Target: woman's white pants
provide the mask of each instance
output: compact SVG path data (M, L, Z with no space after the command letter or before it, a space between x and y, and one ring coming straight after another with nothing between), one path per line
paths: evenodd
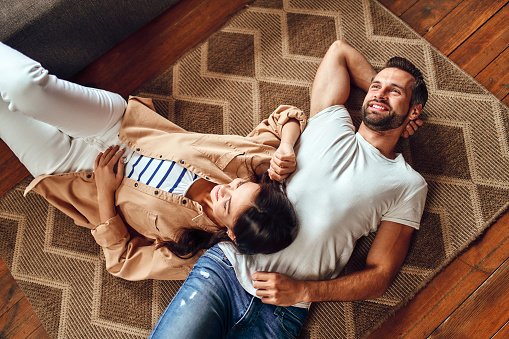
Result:
M50 74L37 62L0 42L0 136L26 167L33 176L81 171L92 171L97 154L113 144L120 144L118 136L121 120L127 104L120 95L106 91L82 86L60 79Z

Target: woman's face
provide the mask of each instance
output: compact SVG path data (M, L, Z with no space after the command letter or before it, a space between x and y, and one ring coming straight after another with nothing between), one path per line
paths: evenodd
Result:
M249 206L253 205L253 202L257 195L260 188L258 184L241 179L235 179L230 184L218 185L213 188L211 192L212 206L214 214L218 222L226 227L231 232L236 221L239 215L243 213Z

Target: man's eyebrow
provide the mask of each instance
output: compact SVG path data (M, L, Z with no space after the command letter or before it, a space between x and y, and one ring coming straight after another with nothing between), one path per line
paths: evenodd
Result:
M406 91L405 87L399 84L395 83L391 83L390 85L400 89L406 93ZM371 84L381 84L381 81L377 80L374 80L374 77L371 82Z
M406 93L406 90L404 86L403 88L403 86L396 83L391 83L391 85L402 90L402 91Z

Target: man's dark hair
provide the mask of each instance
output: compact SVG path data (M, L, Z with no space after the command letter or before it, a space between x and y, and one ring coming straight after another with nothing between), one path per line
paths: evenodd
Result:
M415 81L411 88L412 94L411 93L410 108L421 103L423 108L427 102L428 96L428 91L421 72L415 65L408 60L404 58L400 57L393 57L387 61L383 68L397 68L402 70L410 74L414 77Z

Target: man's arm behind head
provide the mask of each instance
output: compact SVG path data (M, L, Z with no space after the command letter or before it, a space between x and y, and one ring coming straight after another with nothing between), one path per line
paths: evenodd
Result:
M332 44L323 59L317 71L313 84L311 99L311 107L310 116L313 116L322 110L330 106L344 104L348 98L350 91L350 83L352 83L365 91L367 91L375 71L371 65L363 55L345 41L339 40Z

